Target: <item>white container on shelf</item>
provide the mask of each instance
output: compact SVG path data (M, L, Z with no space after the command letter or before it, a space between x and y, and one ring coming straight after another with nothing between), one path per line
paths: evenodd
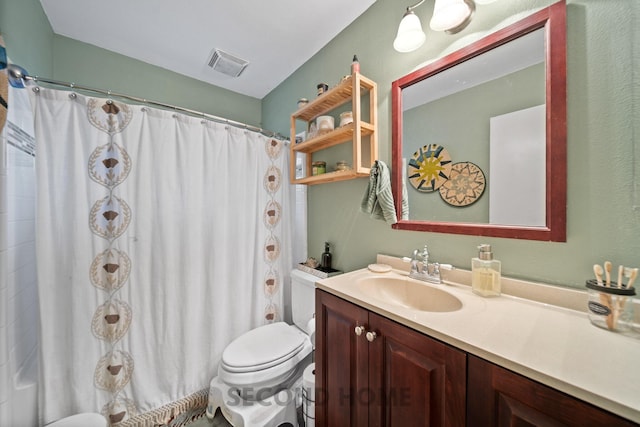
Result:
M319 133L325 133L334 130L335 126L334 119L334 117L330 116L321 116L317 117L316 122L317 128Z
M353 115L352 111L346 111L340 114L340 121L339 126L341 127L351 123L353 123Z

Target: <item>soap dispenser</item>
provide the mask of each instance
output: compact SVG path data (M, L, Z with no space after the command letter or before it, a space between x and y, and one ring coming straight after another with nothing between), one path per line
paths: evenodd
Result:
M497 296L501 295L501 262L497 260L493 259L493 254L491 251L491 245L487 244L482 244L478 246L479 252L477 258L472 258L472 288L473 292L484 297Z
M332 258L332 256L330 252L330 246L329 242L325 242L325 249L321 257L321 267L324 271L328 271L331 270Z

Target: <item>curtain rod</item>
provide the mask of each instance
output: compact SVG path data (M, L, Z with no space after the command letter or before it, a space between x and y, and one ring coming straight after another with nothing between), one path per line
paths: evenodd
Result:
M97 93L112 97L116 97L133 101L138 103L156 106L169 110L182 112L192 116L199 117L209 120L260 133L266 136L277 138L282 140L289 141L289 138L275 132L266 130L262 128L236 121L219 117L214 115L186 108L134 96L113 92L110 90L98 89L75 84L75 83L28 75L23 68L14 64L7 64L7 68L12 86L16 87L15 80L23 81L23 83L20 87L24 86L24 81L32 81L36 83L45 83L51 85L60 86L72 89Z

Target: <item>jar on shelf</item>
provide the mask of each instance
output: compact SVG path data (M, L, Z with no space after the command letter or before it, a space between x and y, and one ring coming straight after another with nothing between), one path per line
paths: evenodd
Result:
M347 171L351 169L351 168L349 165L346 161L339 161L336 163L336 167L335 170L338 171Z
M314 161L312 164L312 174L313 176L320 175L326 173L326 162L324 161Z
M319 96L328 91L328 85L325 83L319 83L317 86L317 95Z
M322 134L332 131L335 128L334 119L332 116L320 116L316 118L316 123L318 130L318 132Z
M306 98L300 98L297 102L297 108L299 109L305 106L309 103L309 100Z
M339 126L341 127L351 123L353 123L353 116L352 111L346 111L340 114L340 119Z

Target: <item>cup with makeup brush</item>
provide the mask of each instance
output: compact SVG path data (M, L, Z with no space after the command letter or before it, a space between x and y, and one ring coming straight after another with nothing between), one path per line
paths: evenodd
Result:
M593 325L612 331L623 332L630 330L633 325L634 317L634 309L633 298L635 291L633 284L638 274L638 268L630 269L620 266L618 270L618 281L611 281L612 263L606 260L603 267L596 263L593 268L596 279L587 279L586 284L588 291L588 317ZM623 283L623 277L627 278L627 284Z

